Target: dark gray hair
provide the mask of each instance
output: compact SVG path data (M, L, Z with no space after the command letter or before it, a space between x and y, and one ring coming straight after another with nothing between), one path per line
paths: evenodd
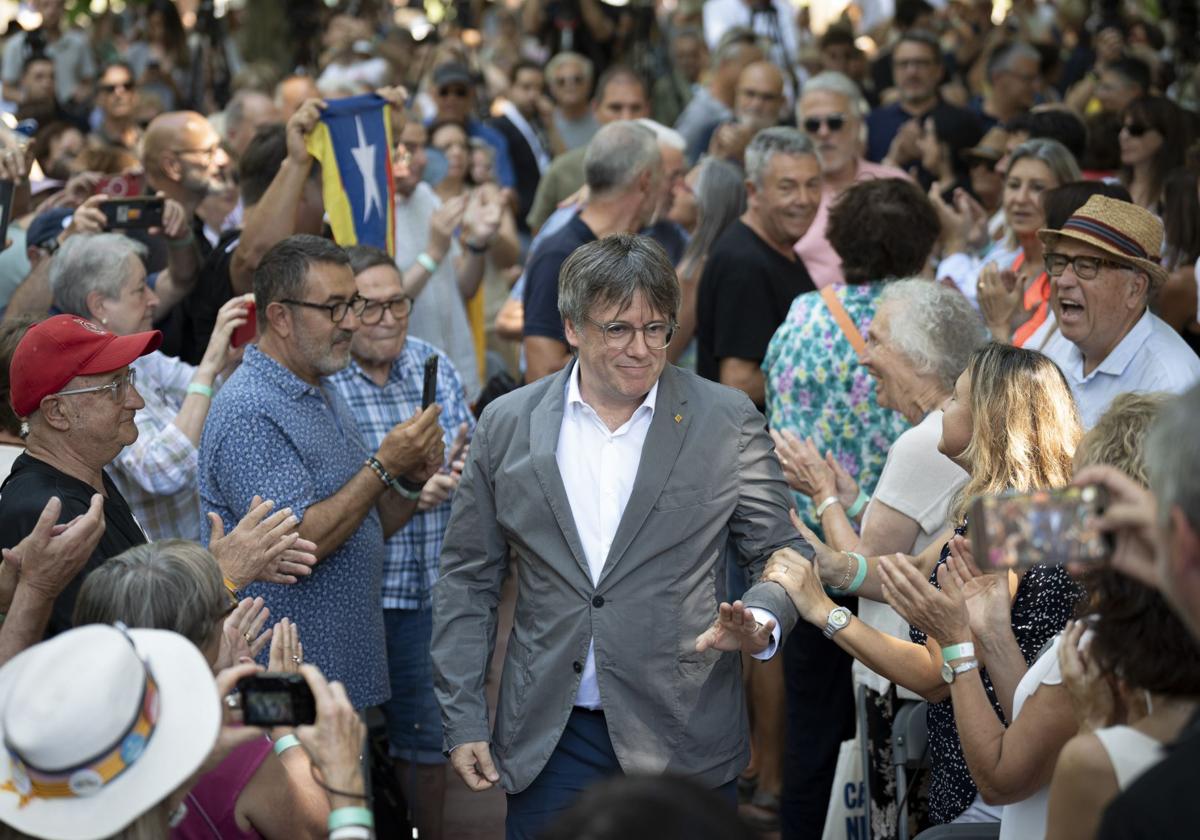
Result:
M699 174L694 192L697 206L698 224L688 243L680 262L681 267L689 267L697 260L707 257L716 241L734 220L741 216L746 207L746 193L743 175L739 168L727 161L709 156L699 164Z
M317 236L305 234L296 234L278 242L266 253L255 271L253 281L259 331L266 327L266 312L268 304L285 299L296 299L304 295L309 267L316 263L329 263L337 265L350 266L350 261L345 251L330 240Z
M632 121L616 121L601 128L588 144L584 159L585 179L592 196L598 196L617 191L635 181L645 170L660 167L661 157L654 132L647 128Z
M988 341L988 333L979 314L962 293L930 280L921 278L910 278L887 283L876 302L876 313L889 304L892 308L889 324L889 343L912 363L917 373L922 375L935 374L947 394L953 391L957 378L966 368L971 355Z
M379 266L388 266L400 272L393 258L388 255L386 251L370 245L353 245L345 249L352 271L356 276L371 268Z
M105 298L114 299L120 296L122 286L128 278L130 269L148 253L145 246L121 234L109 233L71 235L56 253L50 265L49 284L55 306L63 312L89 319L93 317L88 309L87 298L92 292L100 292Z
M199 648L204 648L212 638L217 620L226 612L231 599L223 583L223 575L213 555L197 543L180 539L168 539L133 547L108 560L86 577L77 598L73 619L75 626L94 623L107 624L120 621L129 627L170 630L184 636Z
M744 49L758 46L758 38L755 32L748 27L734 26L725 31L712 53L710 61L712 70L715 71L728 61L735 60Z
M762 176L775 154L781 154L790 156L809 155L816 157L816 150L810 139L802 132L794 128L786 127L769 127L758 132L745 150L745 164L746 178L760 188L762 185Z
M570 51L564 51L555 54L545 66L545 75L548 77L564 64L571 62L578 63L582 69L588 85L594 80L594 64L589 58L579 53Z
M1200 414L1200 386L1196 386L1166 404L1147 436L1145 462L1151 488L1157 500L1160 523L1165 524L1172 508L1178 506L1193 528L1200 530L1200 437L1195 434L1196 419Z
M568 257L561 269L558 288L558 305L561 318L579 328L594 309L616 306L622 311L631 304L635 295L640 292L651 309L673 322L677 318L681 294L674 268L662 247L649 237L633 234L617 234L580 246Z

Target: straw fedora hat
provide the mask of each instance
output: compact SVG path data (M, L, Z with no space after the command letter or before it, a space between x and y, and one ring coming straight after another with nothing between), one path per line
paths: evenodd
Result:
M61 634L21 653L0 668L0 733L6 749L0 751L0 820L24 833L52 840L93 840L114 835L162 801L200 766L217 740L222 710L211 671L201 652L183 636L167 631L90 624Z
M1162 222L1147 210L1135 204L1101 195L1094 195L1069 218L1061 230L1041 229L1037 234L1047 249L1052 249L1060 238L1067 238L1093 246L1116 258L1121 262L1145 271L1150 277L1152 287L1157 288L1167 280L1168 273L1158 260L1161 250L1164 232Z

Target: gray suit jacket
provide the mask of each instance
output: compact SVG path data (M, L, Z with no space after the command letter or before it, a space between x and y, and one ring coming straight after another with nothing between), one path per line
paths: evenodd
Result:
M470 741L491 741L504 789L519 793L537 777L560 739L574 702L590 640L594 638L598 685L615 752L625 771L680 773L713 788L731 780L748 761L748 735L738 652L695 652L693 640L715 620L717 603L725 597L725 545L731 535L756 579L770 554L785 545L813 555L787 519L790 497L761 415L744 394L668 365L664 370L633 489L597 585L593 584L555 457L570 368L492 402L480 419L453 507L441 557L441 575L433 590L433 663L447 749ZM518 594L514 626L504 660L494 738L489 731L484 681L495 642L498 604L510 550L517 556ZM798 615L779 585L759 582L741 600L770 610L779 618L781 638L790 631Z

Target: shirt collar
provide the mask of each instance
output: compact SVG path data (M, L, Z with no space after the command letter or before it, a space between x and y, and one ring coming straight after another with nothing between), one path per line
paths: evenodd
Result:
M1102 373L1113 376L1122 376L1153 331L1153 324L1151 314L1148 307L1141 317L1130 330L1096 368L1093 372L1093 376L1098 373Z
M577 359L573 364L572 370L567 382L566 401L567 406L586 406L593 411L592 407L583 399L579 384L580 366ZM652 418L656 405L656 399L659 382L657 379L643 401L635 411L634 416L645 408Z
M310 394L318 394L319 388L306 382L279 362L261 351L255 344L247 347L242 364L253 370L289 397L295 399Z

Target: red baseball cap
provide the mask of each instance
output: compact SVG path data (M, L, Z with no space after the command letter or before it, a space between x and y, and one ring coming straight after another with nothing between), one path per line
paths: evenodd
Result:
M119 336L94 323L77 316L64 314L52 317L30 327L15 349L10 366L10 399L17 416L26 417L38 409L43 398L59 391L76 376L107 373L125 367L133 361L158 349L162 341L162 333L156 330L136 333L128 336Z

